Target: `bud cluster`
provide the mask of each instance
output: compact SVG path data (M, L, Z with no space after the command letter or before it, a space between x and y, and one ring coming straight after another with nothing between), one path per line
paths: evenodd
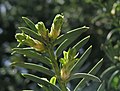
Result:
M61 58L60 61L61 65L62 63L61 75L61 79L65 81L66 80L70 77L70 73L71 69L78 59L76 58L78 55L77 53L76 55L76 50L74 49L69 49L68 52L64 51L63 54L64 54L64 58Z
M46 49L45 45L46 47L48 43L49 45L50 40L52 40L52 41L56 39L59 35L61 30L61 27L63 23L63 20L64 16L59 14L57 14L54 19L53 24L52 23L50 34L49 32L48 28L47 30L43 22L39 22L35 25L31 25L35 27L37 31L37 35L41 36L41 37L43 41L44 42L42 42L30 37L30 36L24 33L17 33L16 36L15 36L20 45L23 44L21 45L26 45L31 47L38 51L43 52L47 51L46 50ZM28 19L26 19L30 21L29 22L31 21ZM43 43L47 43L46 44L45 44Z

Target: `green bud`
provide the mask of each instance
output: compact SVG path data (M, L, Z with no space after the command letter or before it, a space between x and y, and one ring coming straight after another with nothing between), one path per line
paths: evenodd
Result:
M35 44L34 39L29 36L27 36L25 41L27 45L32 46L36 45Z
M54 22L53 20L54 26L54 28L57 30L59 30L61 27L63 23L64 16L59 14L58 13L55 17Z
M65 81L70 77L70 70L67 69L63 67L63 69L62 67L60 74L61 72L61 78L64 82Z
M64 58L60 58L59 62L62 64L61 75L61 79L65 81L69 78L71 71L71 69L74 65L78 59L79 58L75 58L78 56L76 49L72 49L74 48L70 49L66 52L67 51L63 51L63 54Z
M15 37L19 43L26 45L30 45L31 46L35 44L32 38L29 36L23 33L17 33L15 36Z
M39 22L34 26L37 28L38 32L42 37L46 39L47 35L47 31L48 31L45 26L43 22Z
M24 43L24 41L25 41L27 36L23 33L17 33L15 36L15 37L19 43Z
M59 14L57 14L54 19L52 25L51 29L50 34L49 33L50 38L55 39L59 36L61 29L61 27L63 23L64 16Z
M56 77L54 76L50 79L50 83L54 85L56 84Z
M45 47L43 43L39 41L34 39L27 35L23 33L17 33L15 36L15 37L19 43L29 46L33 48L38 51L43 52L45 51Z
M45 47L43 43L30 37L31 36L27 36L26 40L25 41L27 45L35 49L36 51L43 52L45 51Z
M39 40L34 40L35 45L32 46L34 49L40 52L45 52L46 49L43 43L38 41Z

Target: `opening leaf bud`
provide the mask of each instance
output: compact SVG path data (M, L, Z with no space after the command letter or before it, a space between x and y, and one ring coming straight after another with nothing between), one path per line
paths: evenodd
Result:
M25 44L25 42L27 35L26 35L23 33L17 33L15 36L15 37L19 43L24 44Z
M61 69L61 78L64 82L65 81L70 77L70 71L64 67Z
M36 45L32 46L36 51L45 52L46 49L43 43L38 41L39 40L34 40L35 44Z
M38 32L42 37L46 39L48 34L48 31L45 26L43 22L39 22L34 26L37 28Z
M52 25L51 29L50 34L49 33L50 38L55 39L60 35L61 27L63 23L64 16L60 14L57 14L54 19Z
M45 51L45 47L43 43L39 41L34 39L27 35L23 33L17 33L15 36L15 37L19 43L22 43L20 44L26 45L32 47L36 50L41 52Z

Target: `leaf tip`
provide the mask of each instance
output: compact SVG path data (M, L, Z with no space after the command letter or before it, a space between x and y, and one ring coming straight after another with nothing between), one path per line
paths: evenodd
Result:
M21 73L22 76L25 77L25 73Z
M11 63L11 66L14 66L15 64L15 62Z
M10 64L10 68L11 67L15 66L15 62L14 62Z
M89 29L89 27L83 26L83 28Z
M92 44L91 46L88 48L92 48Z
M13 49L11 55L14 55L16 53Z
M102 57L100 61L103 61L103 59Z
M23 27L18 27L18 29L21 29Z
M85 36L85 39L90 39L91 36L89 34L86 38Z
M23 19L27 18L23 16L22 19Z
M90 38L91 36L89 34L87 38Z
M14 47L13 49L10 50L14 51Z

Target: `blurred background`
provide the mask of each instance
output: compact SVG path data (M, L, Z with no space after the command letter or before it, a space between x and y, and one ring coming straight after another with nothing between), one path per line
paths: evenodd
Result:
M14 55L11 55L11 49L15 47L16 47L17 43L15 37L14 38L15 33L19 31L17 27L22 26L26 26L21 17L23 16L27 17L33 21L35 23L42 21L45 23L47 28L50 29L53 18L54 19L55 15L59 13L63 13L65 17L65 20L63 25L62 30L63 33L71 30L72 29L84 26L86 26L90 27L89 31L88 31L81 36L78 40L88 35L91 35L90 41L82 48L83 53L85 49L91 45L93 45L92 53L91 54L86 62L80 71L85 72L86 72L94 66L102 57L104 58L104 62L102 68L98 73L98 77L105 69L111 65L110 59L107 57L101 47L101 45L105 43L106 42L106 38L109 32L116 29L120 28L120 1L118 0L0 0L0 91L21 91L24 89L35 89L33 90L38 91L39 87L34 83L29 81L29 80L23 78L20 73L23 72L29 72L34 73L36 72L32 71L17 67L18 68L10 67L11 62L14 60L29 60L30 62L30 59L25 58L22 56L18 54ZM116 90L110 90L113 91L118 91ZM40 73L35 73L38 74Z

